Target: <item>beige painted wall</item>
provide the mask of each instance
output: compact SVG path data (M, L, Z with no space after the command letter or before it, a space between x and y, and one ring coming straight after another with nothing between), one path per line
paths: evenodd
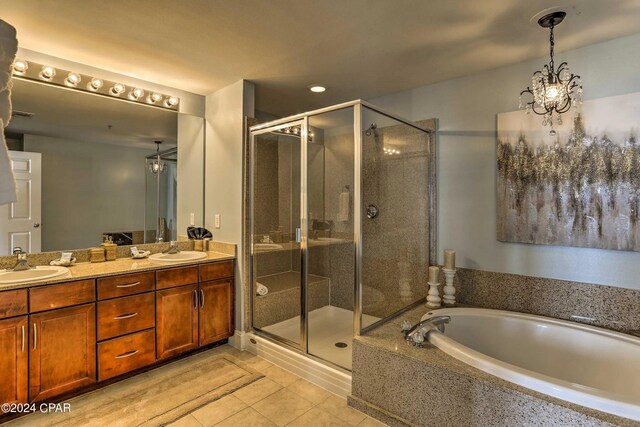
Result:
M204 166L205 162L204 155L204 144L205 120L201 117L183 114L178 114L178 173L177 196L177 226L178 236L186 236L186 231L190 223L190 216L193 212L195 226L204 226Z
M375 104L413 120L437 117L439 121L438 152L438 236L439 262L443 262L443 250L450 247L458 251L458 266L476 269L618 286L640 290L638 278L640 253L582 248L504 243L496 240L496 117L498 113L518 110L518 93L531 83L531 73L541 67L549 58L540 58L534 60L466 77L421 87L370 100ZM640 33L575 50L556 53L556 62L568 61L572 71L581 75L585 90L585 99L594 99L640 91Z
M101 242L102 232L140 230L144 228L145 175L144 157L153 152L153 148L141 148L84 141L75 141L36 135L25 135L24 146L25 151L42 153L42 251L84 248L97 245Z
M205 206L205 227L212 231L215 240L236 244L242 249L243 215L243 150L244 116L254 116L254 85L250 82L241 80L206 97L206 127ZM243 276L238 272L242 272L242 257L238 257L236 280L236 329L242 329L243 314ZM214 228L214 216L220 214L220 229Z

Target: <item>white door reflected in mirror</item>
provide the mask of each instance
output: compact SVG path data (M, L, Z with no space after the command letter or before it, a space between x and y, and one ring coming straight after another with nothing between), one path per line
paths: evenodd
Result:
M14 247L20 247L28 253L41 252L41 229L40 225L41 211L41 153L9 151L10 159L16 182L18 200L14 203L0 206L0 256L12 255Z

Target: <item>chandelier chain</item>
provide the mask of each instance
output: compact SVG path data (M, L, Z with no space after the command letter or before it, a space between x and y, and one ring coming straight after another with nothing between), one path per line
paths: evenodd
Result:
M550 26L550 39L549 37L550 43L550 64L551 70L550 68L551 73L554 73L554 48L555 44L554 37L554 26L553 21Z

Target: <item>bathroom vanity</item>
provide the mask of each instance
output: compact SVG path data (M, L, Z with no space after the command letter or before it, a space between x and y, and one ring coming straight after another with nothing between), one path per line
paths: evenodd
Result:
M147 369L171 359L223 341L232 335L234 330L234 256L209 252L207 258L196 262L166 265L123 259L110 263L78 265L72 268L75 278L62 281L0 288L0 297L0 401L7 403L22 403L56 399L116 381L143 369Z

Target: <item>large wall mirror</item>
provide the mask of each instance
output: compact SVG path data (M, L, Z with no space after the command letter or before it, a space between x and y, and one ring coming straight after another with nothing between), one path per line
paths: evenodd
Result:
M110 235L118 245L130 245L176 240L185 235L187 225L202 222L204 162L204 119L168 110L37 82L14 78L12 94L13 116L5 134L18 189L18 202L0 207L0 255L9 255L17 245L30 253L85 248L101 244L104 235Z

